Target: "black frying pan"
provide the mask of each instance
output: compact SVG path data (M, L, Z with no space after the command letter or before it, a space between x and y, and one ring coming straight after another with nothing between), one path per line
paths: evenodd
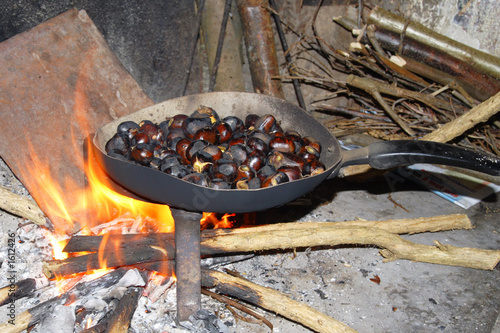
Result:
M478 171L493 175L500 175L500 160L451 145L411 140L382 142L373 144L368 147L343 152L337 140L326 127L298 107L283 100L261 94L232 92L213 92L176 98L147 108L116 120L102 127L95 133L93 144L98 162L110 177L127 189L148 200L192 211L227 213L239 213L265 210L294 200L311 191L326 179L335 177L343 166L359 164L368 164L377 169L383 169L419 163L430 163L461 167ZM222 118L229 115L239 116L243 120L248 113L265 114L273 114L281 123L283 130L295 129L304 136L309 135L320 141L323 147L321 158L327 169L321 174L263 189L249 190L217 190L195 185L153 169L109 157L105 152L105 144L115 133L119 123L128 120L139 122L146 119L158 123L175 114L190 114L201 105L212 107Z

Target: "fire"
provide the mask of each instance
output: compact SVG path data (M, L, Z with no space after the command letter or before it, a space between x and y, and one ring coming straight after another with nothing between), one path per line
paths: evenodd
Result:
M206 229L211 228L215 229L220 228L231 228L233 224L233 223L230 218L235 216L237 214L225 214L219 219L216 213L203 213L203 217L200 221L202 229Z

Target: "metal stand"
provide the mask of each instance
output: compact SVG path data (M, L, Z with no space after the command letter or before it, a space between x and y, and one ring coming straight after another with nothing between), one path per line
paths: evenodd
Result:
M176 250L175 259L175 272L177 280L177 322L189 320L189 317L201 309L201 275L200 252L200 221L202 214L175 209L171 209L175 224L175 245Z

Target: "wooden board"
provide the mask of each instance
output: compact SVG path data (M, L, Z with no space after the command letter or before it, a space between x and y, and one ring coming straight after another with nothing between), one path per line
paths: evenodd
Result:
M83 170L83 142L88 135L107 122L153 104L151 100L137 84L110 49L86 12L72 9L29 30L0 43L0 133L0 155L24 185L53 223L61 227L67 224L66 218L48 209L57 205L54 198L38 180L52 178L61 186L65 203L72 208L80 198L74 194L85 187L85 178ZM46 172L37 167L37 160L49 168ZM85 215L72 217L82 223Z

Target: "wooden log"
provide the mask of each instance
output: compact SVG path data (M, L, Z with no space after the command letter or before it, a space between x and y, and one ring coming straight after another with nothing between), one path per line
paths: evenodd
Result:
M204 240L220 236L228 236L236 234L246 234L250 235L255 232L265 232L275 230L302 230L306 232L315 228L327 229L338 226L359 226L380 228L397 234L431 232L460 229L471 229L472 225L470 219L464 214L452 214L430 217L425 217L409 219L395 219L376 221L359 220L339 222L298 222L282 223L244 228L230 229L216 229L204 230L201 232L202 244L202 254L209 254L208 249L203 247ZM173 242L174 238L173 234L163 233L155 234L141 234L109 235L107 242L115 249L121 249L125 248L131 244L138 246L159 246L166 249L168 259L174 259L168 254L173 253ZM63 251L68 253L81 252L95 252L99 250L103 236L73 236L66 245Z
M25 218L29 220L38 225L45 226L47 225L47 220L44 213L40 209L35 201L31 199L25 197L14 193L7 188L0 185L0 208L14 215Z
M142 295L143 287L129 287L122 298L120 300L109 320L106 332L109 333L127 333L129 329L132 318L137 307L139 298Z
M219 293L225 294L253 304L276 313L293 321L298 322L311 329L318 332L357 332L341 322L334 319L300 302L294 300L282 293L278 291L258 285L247 280L216 271L210 270L203 270L202 275L202 285L207 288L214 288Z
M375 7L368 16L367 23L375 25L377 28L392 32L397 35L399 40L402 40L406 44L408 39L414 40L433 49L457 59L466 64L469 64L481 71L496 78L500 78L500 72L499 59L493 55L473 48L442 35L418 23L385 10L379 7Z
M237 0L236 2L242 22L244 33L244 37L251 74L253 84L255 92L273 96L284 99L284 95L282 87L281 80L275 78L280 76L273 30L270 14L264 7L268 1L260 0Z
M73 257L63 260L56 260L46 261L43 266L44 274L50 279L60 276L66 276L85 272L100 269L105 267L110 268L126 266L141 263L167 260L168 254L164 248L156 246L142 246L134 244L129 244L128 248L123 249L123 251L116 251L116 249L110 248L101 253L93 253L77 257Z

